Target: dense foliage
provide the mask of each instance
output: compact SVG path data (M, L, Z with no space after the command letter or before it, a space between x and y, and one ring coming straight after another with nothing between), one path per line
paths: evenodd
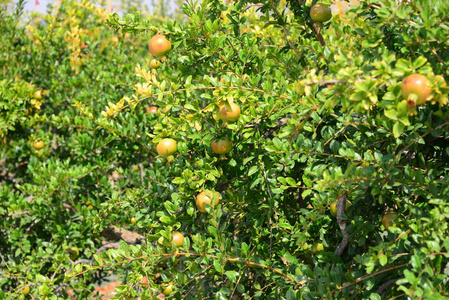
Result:
M449 48L449 3L445 0L409 0L320 1L320 5L333 5L333 17L324 23L312 21L310 9L317 1L288 0L284 1L185 1L176 19L134 12L121 16L87 1L63 1L43 15L34 14L30 20L23 19L21 0L15 6L4 0L0 2L0 198L0 298L81 299L92 297L93 286L109 273L116 274L123 283L114 290L116 299L390 299L394 298L439 299L449 298L449 135L448 80ZM165 36L172 46L166 55L153 62L148 43L156 34Z

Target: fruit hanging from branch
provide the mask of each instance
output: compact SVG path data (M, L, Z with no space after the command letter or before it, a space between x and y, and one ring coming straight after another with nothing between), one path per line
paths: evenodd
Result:
M37 100L43 100L46 95L46 92L43 90L36 90L34 94L33 93L33 98Z
M337 202L333 202L330 206L330 212L333 217L337 217ZM345 209L347 209L353 204L348 200L346 200L346 204Z
M232 102L227 105L224 105L220 106L219 111L219 116L221 120L228 122L234 122L238 120L240 116L241 112L240 108L236 103Z
M43 148L44 146L44 144L42 140L37 140L39 141L36 141L33 143L33 147L37 150L39 150Z
M321 23L329 21L332 17L332 13L331 9L327 6L325 5L317 4L313 6L312 6L310 10L310 16L313 21L317 22L321 22Z
M169 40L163 35L156 34L150 41L148 46L149 48L150 53L154 56L158 58L160 58L166 55L171 49L171 44Z
M75 246L74 246L70 248L66 247L65 250L68 252L70 260L75 261L79 256L79 248Z
M398 214L394 211L392 210L388 210L385 214L382 219L382 223L387 231L391 226L397 227L396 226L396 224L394 222L394 220L398 218Z
M226 138L221 138L213 140L211 143L211 147L213 152L217 154L222 155L226 154L230 152L232 148L232 142L229 138L225 137Z
M178 232L174 232L173 235L173 242L177 247L181 247L183 246L184 236L182 233Z
M168 296L173 292L174 288L174 287L172 283L169 283L165 288L163 291L163 294L166 296Z
M311 251L313 254L317 254L321 251L324 251L324 247L322 243L317 243L312 246Z
M431 91L431 85L429 79L423 75L419 74L413 74L408 76L403 80L402 85L402 94L403 98L409 102L413 102L416 105L420 105L425 103L428 99L430 95Z
M150 68L154 70L159 69L161 65L161 62L160 61L156 59L152 59L149 63Z
M153 113L151 114L157 113L158 108L155 106L151 106L147 108L147 113Z
M201 212L206 212L206 205L212 205L212 199L214 199L214 206L218 205L219 201L219 193L210 190L206 190L197 195L196 200L196 205L197 209Z
M174 154L177 150L177 143L174 139L168 138L163 138L158 144L156 148L159 155L165 158L169 156Z
M30 293L30 288L29 286L25 286L21 291L22 294L26 296Z

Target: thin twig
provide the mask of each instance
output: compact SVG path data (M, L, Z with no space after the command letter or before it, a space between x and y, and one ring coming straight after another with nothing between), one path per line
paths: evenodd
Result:
M290 34L287 28L283 25L281 25L282 28L286 37L286 40L290 46L290 48L294 51L297 58L300 59L301 57L301 56L298 50L293 43L289 38ZM281 15L273 3L271 3L271 7L276 14L280 19Z
M368 275L360 277L353 281L353 282L342 285L338 287L339 290L343 290L345 288L352 286L377 275L382 273L392 271L406 266L410 264L411 263L406 263L402 264L394 266L374 272Z
M240 263L250 268L258 267L269 270L280 275L292 283L299 286L304 286L307 282L307 280L298 281L289 275L285 273L278 269L271 267L267 265L257 263L247 260L240 258L227 258L225 262L234 263ZM127 259L119 262L113 263L109 265L110 267L118 265L125 264L138 260L160 257L163 258L167 257L192 256L203 257L207 257L215 259L218 259L218 256L209 254L202 253L180 252L170 253L159 254L147 256L148 255ZM105 264L101 266L96 266L90 269L87 269L75 274L72 274L72 277L76 277L86 273L94 270L99 269L106 267Z

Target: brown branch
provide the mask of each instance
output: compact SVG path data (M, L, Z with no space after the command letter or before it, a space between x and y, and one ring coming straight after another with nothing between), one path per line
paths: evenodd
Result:
M75 261L74 261L72 265L73 266L83 263L83 264L87 264L92 265L94 261L94 259L79 259ZM69 269L68 272L69 274L71 271L71 269Z
M136 233L113 225L103 230L100 234L104 237L111 240L122 240L126 242L128 244L140 244L144 237Z
M385 290L391 286L396 284L396 282L400 279L404 278L404 276L402 276L397 278L389 280L381 285L376 291L375 293L376 293L382 296L383 293L385 293Z
M339 245L335 251L335 254L341 256L345 249L349 243L349 233L347 233L346 228L346 219L341 218L341 215L345 213L347 195L345 191L339 198L336 205L337 209L337 221L341 231L343 238Z
M93 265L94 261L95 263L95 259L93 256L92 259L79 259L73 262L72 267L67 270L66 274L70 274L72 270L73 267L79 264L84 264ZM120 248L120 242L114 242L116 243L111 243L104 245L98 249L97 250L95 254L98 255L102 252L106 250L116 248L116 249Z
M268 138L270 136L278 129L286 124L287 124L288 119L291 119L292 117L292 115L289 115L281 119L276 122L276 126L267 130L264 134L264 138Z
M116 248L118 248L116 249L120 248L120 242L117 242L113 243L109 243L104 245L97 250L95 254L97 255L106 250Z
M432 53L436 56L437 60L447 68L447 66L444 60L443 60L435 49L429 45L429 47Z
M97 250L95 254L96 255L97 255L106 250L111 249L116 249L120 248L120 242L116 242L114 243L109 243L104 245L98 249ZM95 260L94 258L90 259L80 259L78 260L73 262L73 266L74 266L81 263L92 265Z
M316 23L317 22L312 22L312 27L313 25L314 32L317 37L317 38L321 45L322 46L324 47L326 43L325 42L323 36L321 34L321 26Z
M143 237L136 233L113 225L105 229L101 232L101 236L113 240L122 240L129 244L141 244ZM101 247L96 251L95 255L99 255L102 252L106 250L116 248L120 248L120 242L115 242L106 244ZM71 269L76 265L81 263L91 265L96 261L94 257L91 259L79 259L73 262L72 267L68 269L67 274L71 272Z

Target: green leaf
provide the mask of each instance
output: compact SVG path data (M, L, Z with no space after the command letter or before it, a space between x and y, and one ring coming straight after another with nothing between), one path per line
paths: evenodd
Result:
M378 40L372 40L364 39L362 42L362 47L367 48L374 48L378 46L381 41L380 39Z
M397 138L403 133L404 129L405 128L403 124L399 122L395 122L394 126L393 127L393 134L395 138Z
M162 216L158 219L163 223L168 224L172 224L174 222L174 218L170 216Z
M381 296L379 294L375 293L371 293L370 296L370 300L381 300Z
M250 176L254 174L259 171L259 170L258 166L252 166L249 170L248 172L248 176Z
M272 193L277 194L281 194L283 193L285 189L281 188L273 188L271 189Z
M292 264L296 264L298 263L298 259L290 254L291 253L287 252L284 255L284 256L287 262L288 262Z
M398 116L398 114L397 110L393 109L389 109L391 110L386 110L384 113L388 118L393 120L397 120Z
M248 245L244 242L241 244L241 248L242 256L245 257L248 255L248 251L249 249Z
M444 240L444 246L447 252L449 252L449 237L446 237Z
M287 184L291 186L297 186L297 185L296 181L292 178L291 177L287 177L286 180Z
M35 277L37 282L42 283L47 281L47 278L44 276L40 274L36 274L36 276Z
M310 179L305 175L303 175L302 178L302 180L307 187L312 187L312 180Z
M231 282L235 283L237 281L237 277L239 274L238 272L234 271L226 271L225 274Z
M221 263L216 259L214 259L214 262L213 262L215 270L220 273L223 271L223 268Z
M414 60L413 65L414 69L418 69L422 67L423 65L427 63L427 59L425 57L421 56Z
M208 231L212 236L217 237L217 235L218 233L216 228L212 226L208 226Z
M311 189L307 189L303 191L301 195L303 199L304 198L308 196L312 193L312 190Z
M379 263L383 266L385 266L386 265L388 260L387 256L383 254L383 256L382 254L379 258Z
M398 121L400 122L405 126L410 126L410 122L408 116L404 116L406 117L399 118Z
M414 285L416 284L418 279L416 278L415 274L410 271L406 269L403 273L405 277L410 285Z
M406 70L410 70L412 66L411 65L409 61L401 58L401 59L398 60L395 66L398 69Z
M408 104L406 100L402 100L404 101L400 101L397 106L397 118L401 118L409 116L408 115Z
M277 149L282 149L282 146L283 144L280 139L276 138L275 138L272 140L274 145Z
M296 292L290 287L291 288L287 291L286 295L286 299L289 300L296 300Z

